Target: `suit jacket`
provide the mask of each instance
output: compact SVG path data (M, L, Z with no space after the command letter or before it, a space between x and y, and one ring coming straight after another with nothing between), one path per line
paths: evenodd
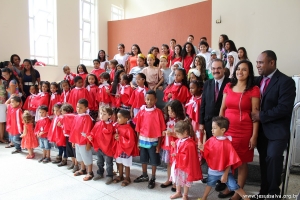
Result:
M213 79L206 81L204 85L204 88L202 96L202 100L200 110L200 124L205 124L205 122L210 121L213 117L218 116L219 116L220 108L222 103L223 95L223 91L226 85L226 84L230 82L230 79L225 77L219 91L219 94L216 102L214 101L215 97L215 80Z
M296 89L294 80L282 73L277 69L277 70L272 77L261 99L261 104L260 119L259 134L263 134L270 140L289 139L290 133L290 125L293 107L296 94ZM261 76L255 79L255 83L259 88L263 77Z

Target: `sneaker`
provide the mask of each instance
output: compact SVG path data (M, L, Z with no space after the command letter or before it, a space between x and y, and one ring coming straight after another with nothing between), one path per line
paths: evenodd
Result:
M45 158L43 161L44 164L51 162L51 159L49 158Z
M74 164L73 164L68 167L66 168L69 170L73 169L74 168Z
M142 176L137 177L134 181L135 183L144 182L148 182L149 180L148 174L147 176L140 175Z
M79 170L79 166L78 165L74 165L72 172L73 173L74 173Z
M99 180L103 178L103 174L99 175L101 174L96 174L93 179L94 181Z
M148 184L148 188L151 189L153 189L155 186L155 179L151 178Z
M23 151L16 149L10 153L13 153L11 154L21 153Z
M112 183L113 182L113 178L111 177L107 177L106 181L105 182L106 185L108 185ZM94 180L94 179L93 178L93 180Z
M38 160L39 163L43 162L43 160L47 158L44 157Z

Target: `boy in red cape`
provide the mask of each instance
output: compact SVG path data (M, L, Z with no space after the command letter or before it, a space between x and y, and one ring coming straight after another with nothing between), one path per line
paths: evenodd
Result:
M100 121L97 122L89 134L88 139L92 142L94 149L97 154L97 163L98 167L97 174L93 179L94 180L98 180L103 178L104 170L104 162L106 162L106 170L107 174L106 185L109 185L113 180L113 158L114 152L112 147L113 145L113 138L114 130L113 125L110 119L113 113L112 109L109 107L101 106L99 110L100 110Z
M93 60L94 68L91 72L91 74L97 75L96 76L98 80L99 82L100 80L100 76L104 71L105 73L105 70L101 68L100 67L100 61L99 59L95 59Z
M209 167L208 172L207 186L206 187L203 196L200 200L206 200L209 194L212 187L215 186L218 180L221 180L222 183L226 183L227 186L230 191L234 191L239 194L243 198L249 200L249 198L244 198L246 195L245 191L241 188L239 186L234 178L232 174L236 168L242 164L240 159L233 147L229 139L223 135L227 131L229 126L229 122L227 118L223 117L214 117L212 120L212 131L213 137L207 140L207 142L203 145L199 145L199 149L203 151L203 155L206 160L208 167Z
M87 89L83 87L83 81L82 77L78 76L77 75L74 79L75 84L75 88L71 90L69 97L69 99L68 103L71 104L74 109L76 109L77 104L80 99L86 99L89 103L90 101L90 95Z
M142 106L136 117L133 119L136 124L136 129L135 129L138 134L138 140L139 138L138 147L140 150L140 161L142 164L142 170L143 174L134 180L135 183L149 181L148 186L149 189L153 189L155 187L155 183L156 167L161 164L160 159L161 138L163 130L166 130L166 127L162 111L155 107L157 100L155 91L149 90L146 94L145 101L146 105ZM148 162L152 167L152 176L150 182L147 172L147 166Z

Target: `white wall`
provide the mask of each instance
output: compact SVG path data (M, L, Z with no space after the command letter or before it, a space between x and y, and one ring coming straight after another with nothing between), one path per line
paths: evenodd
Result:
M153 14L164 11L180 7L204 1L207 1L205 0L157 0L153 0L149 1L145 0L125 0L125 19L134 18L148 15ZM167 20L171 20L169 19L164 19Z

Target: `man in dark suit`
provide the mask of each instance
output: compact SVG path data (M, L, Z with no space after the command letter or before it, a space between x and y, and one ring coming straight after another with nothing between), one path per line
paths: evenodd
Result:
M220 59L215 59L212 64L212 70L211 68L214 78L214 79L206 81L204 85L204 90L203 90L201 106L200 111L200 129L201 131L205 130L206 132L207 139L211 137L212 135L212 118L215 116L219 116L219 113L222 102L223 96L223 91L225 86L229 81L230 83L230 79L225 77L224 72L225 74L225 66L222 60Z
M290 135L290 125L292 112L296 93L295 83L293 79L280 72L276 67L277 56L272 50L266 50L259 55L257 59L257 68L260 76L256 80L256 85L260 87L261 95L261 109L253 113L252 114L252 121L260 121L260 123L257 148L259 153L260 168L261 174L261 186L259 194L264 195L268 194L273 195L279 195L280 193L281 176L283 168L283 153L287 146Z

